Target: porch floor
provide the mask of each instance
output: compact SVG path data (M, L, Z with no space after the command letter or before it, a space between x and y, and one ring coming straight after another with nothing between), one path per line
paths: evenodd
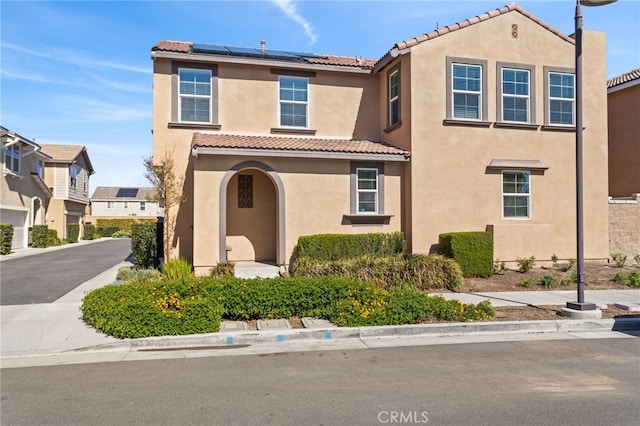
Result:
M239 261L235 263L235 268L234 272L236 277L248 279L255 278L270 278L279 276L279 266L275 265L275 263L271 263L247 261Z

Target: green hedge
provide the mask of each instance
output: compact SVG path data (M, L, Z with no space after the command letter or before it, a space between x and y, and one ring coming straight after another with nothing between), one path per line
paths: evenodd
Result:
M348 234L322 234L299 237L297 244L294 248L293 263L298 259L303 258L326 261L358 258L362 256L383 257L403 254L406 250L406 242L402 232L388 233Z
M215 332L219 329L220 319L243 320L313 316L326 319L339 326L365 326L419 323L429 318L457 321L476 320L493 317L494 312L489 301L474 305L431 296L410 288L405 288L387 291L357 280L333 277L305 278L280 278L244 280L235 278L225 279L204 278L187 281L171 281L136 283L109 286L93 290L84 297L81 309L85 321L90 325L112 336L126 338Z
M48 245L48 232L49 230L47 225L34 225L32 228L32 247L37 248L46 248Z
M0 223L0 254L5 255L11 253L11 249L13 236L13 225L4 223Z
M321 261L303 258L299 259L290 270L291 276L306 277L316 277L329 275L357 279L371 283L383 289L408 285L418 290L426 291L434 289L447 289L454 290L462 284L463 275L459 265L453 260L438 255L406 254L380 258L369 256L363 256L358 258L332 261Z
M134 266L137 268L150 268L155 266L157 257L156 234L156 225L154 221L149 223L139 224L133 224L131 228L131 244Z
M57 232L55 229L48 229L47 238L47 247L57 246L61 245L61 241L58 237Z
M493 243L491 234L488 232L455 232L440 234L438 253L445 256L453 259L460 264L465 277L490 277L493 273Z
M92 224L84 224L83 231L83 239L86 240L93 240L96 232L95 226Z
M112 237L115 233L120 231L120 228L115 226L111 226L107 227L105 226L101 226L97 225L96 228L95 233L100 237Z
M113 233L119 230L123 231L129 234L131 233L133 225L138 224L154 223L158 220L155 218L122 218L118 219L96 219L96 229L100 229L105 233L109 233L109 235L102 235L100 236L111 237Z
M75 243L78 241L79 233L79 224L75 223L68 223L66 226L66 236L67 234L66 240L71 243Z

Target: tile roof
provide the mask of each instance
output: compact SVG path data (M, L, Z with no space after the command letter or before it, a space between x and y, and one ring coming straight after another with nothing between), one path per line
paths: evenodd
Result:
M625 83L640 79L640 68L633 70L619 76L613 78L607 81L607 88L612 88Z
M215 134L205 134L198 132L193 134L192 147L196 149L202 147L229 149L240 149L300 152L364 154L396 155L400 157L409 157L409 152L383 142L379 142L363 139L337 139L315 138L235 135Z
M334 55L318 54L314 54L314 57L303 57L299 58L299 61L310 64L355 67L369 69L373 67L377 60L357 56L353 57ZM192 53L193 42L175 41L161 41L152 47L151 51L160 51L180 53ZM234 55L228 54L225 56L232 56Z
M148 187L112 187L98 186L91 197L92 200L116 200L114 199L123 200L146 200L148 196L153 196L156 192L154 188ZM118 192L123 189L128 190L137 190L137 193L135 197L118 197Z

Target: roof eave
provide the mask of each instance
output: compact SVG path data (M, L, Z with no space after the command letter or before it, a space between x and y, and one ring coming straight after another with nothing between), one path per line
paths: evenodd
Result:
M228 148L201 146L196 145L192 149L192 154L195 158L201 155L249 156L254 156L292 158L347 160L379 161L396 162L408 162L410 157L410 153L400 154L368 153L338 152L295 150L260 149L246 148Z

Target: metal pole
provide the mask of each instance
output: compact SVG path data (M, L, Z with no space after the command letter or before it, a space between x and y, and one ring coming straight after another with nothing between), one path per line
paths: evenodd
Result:
M577 295L579 304L584 303L584 238L583 205L583 137L582 84L582 35L583 21L581 4L579 0L576 2L575 19L575 51L576 115L576 211L577 233Z

